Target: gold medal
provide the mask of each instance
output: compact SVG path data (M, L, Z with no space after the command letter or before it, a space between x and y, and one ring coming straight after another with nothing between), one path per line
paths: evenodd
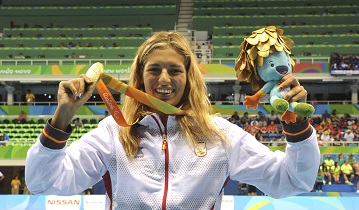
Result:
M97 62L90 67L86 73L86 75L93 83L88 87L91 89L95 88L98 83L99 82L104 71L104 67L101 63Z
M195 152L198 157L204 157L207 153L206 142L204 141L197 141L197 142L194 149Z

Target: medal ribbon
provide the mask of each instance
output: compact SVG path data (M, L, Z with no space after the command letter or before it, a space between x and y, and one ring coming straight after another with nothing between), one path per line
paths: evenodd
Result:
M115 100L110 92L107 87L108 87L114 90L132 98L148 106L158 110L166 114L171 115L185 115L186 113L185 111L178 108L169 104L150 95L146 93L128 85L110 76L105 74L101 74L100 79L96 87L96 88L109 111L114 118L118 125L126 127L130 126L136 123L138 119L134 122L132 124L128 124L125 119Z

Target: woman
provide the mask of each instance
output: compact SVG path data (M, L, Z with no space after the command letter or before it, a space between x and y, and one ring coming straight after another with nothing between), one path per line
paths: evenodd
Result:
M335 162L334 166L331 167L331 170L333 175L332 175L334 179L334 181L338 184L342 183L341 182L340 180L341 172L341 168L338 163L339 162Z
M341 166L344 164L345 160L344 155L341 153L340 153L337 158L336 162L338 162L338 165Z
M21 183L21 181L19 180L17 175L16 174L11 182L11 194L19 194Z
M332 174L330 173L330 169L327 165L326 162L323 162L320 167L320 169L319 167L320 171L324 176L325 177L328 179L328 184L330 185L332 184L331 179L332 181Z
M129 127L119 127L111 115L100 122L97 128L82 136L80 140L66 147L66 142L72 131L70 123L78 108L84 104L91 95L92 90L85 90L86 85L92 84L85 75L69 81L63 81L59 84L58 99L58 106L53 118L48 121L36 144L29 150L26 162L26 181L31 192L35 194L54 194L67 195L80 193L104 178L107 195L106 209L220 209L224 186L228 178L254 185L270 196L278 198L310 191L314 183L320 158L319 150L315 137L315 132L306 119L298 119L298 124L283 125L289 143L285 153L271 151L242 129L221 117L213 117L205 83L189 44L184 36L176 32L157 32L141 45L134 60L129 81L130 85L174 106L186 111L186 115L171 116L149 107L129 97L125 99L123 110L127 122L134 122L140 115L139 122ZM288 101L304 100L308 94L293 76L289 75L280 83L283 87L294 86L285 96ZM195 153L199 149L207 153Z

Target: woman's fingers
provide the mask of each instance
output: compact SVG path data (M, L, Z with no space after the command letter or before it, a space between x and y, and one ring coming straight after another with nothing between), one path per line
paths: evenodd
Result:
M291 74L284 76L280 82L279 87L280 89L284 89L288 87L292 88L287 92L283 98L288 101L291 102L298 101L305 102L308 94L304 87L300 85L299 81Z
M303 102L305 102L307 97L307 92L304 88L303 86L295 86L297 87L293 87L284 97L284 99L290 102L298 101Z
M93 82L91 81L85 76L87 75L81 75L80 78L74 79L68 81L64 81L60 82L59 88L58 99L65 99L66 94L68 98L72 98L75 102L76 101L84 97L86 100L89 98L92 93L92 91L87 87ZM86 94L87 98L83 96Z

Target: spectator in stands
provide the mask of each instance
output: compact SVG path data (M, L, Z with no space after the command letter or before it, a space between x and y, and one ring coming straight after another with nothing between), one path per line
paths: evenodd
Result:
M79 57L74 53L73 52L70 56L70 58L75 59Z
M259 132L260 131L260 127L257 123L257 121L252 121L251 128L252 129L253 129Z
M231 123L235 124L240 127L242 127L240 123L240 121L236 120L234 119L236 118L230 117L229 120Z
M331 141L333 146L345 146L345 145L341 139L339 138L333 138L332 136Z
M321 124L322 122L322 121L321 117L317 116L318 117L314 117L313 120L313 124L311 125L316 126L317 126Z
M341 61L339 66L336 67L340 70L349 70L349 65L343 61Z
M23 53L19 53L17 57L16 55L15 58L20 59L25 59L25 55L24 57Z
M253 118L250 122L250 124L251 126L256 125L258 125L258 120L257 116L253 116Z
M346 129L348 126L347 121L344 117L340 117L339 124L342 129Z
M279 146L278 141L276 136L273 136L271 140L271 144L270 145L275 147L278 146Z
M275 124L273 120L271 121L270 122L270 123L267 127L268 133L271 134L277 134L279 133L277 125Z
M341 183L340 179L341 173L341 168L338 163L339 162L335 162L334 164L335 165L331 167L331 169L333 173L333 178L335 183L339 184Z
M242 104L244 102L246 94L245 93L243 90L240 90L239 97L239 103Z
M73 42L69 42L67 47L70 48L72 48L76 46Z
M344 164L341 167L341 171L346 184L351 185L353 185L352 180L353 182L354 176L354 172L352 166L349 164L348 160L345 160Z
M65 43L63 42L61 42L59 46L59 47L63 48L66 47Z
M261 126L260 127L260 132L263 136L263 134L267 134L268 132L267 122L265 121L263 121Z
M222 118L213 116L204 79L186 38L179 32L162 32L155 33L141 45L134 59L128 84L173 106L180 107L186 111L185 115L172 116L150 107L127 96L122 107L126 120L131 123L138 119L139 123L126 127L117 125L113 115L100 122L98 128L92 130L66 148L66 142L72 131L70 123L77 111L91 96L93 89L83 88L92 83L86 75L82 75L78 78L59 83L58 97L58 105L53 117L48 120L43 131L36 142L28 151L25 167L27 185L33 194L59 194L64 195L80 193L103 178L108 189L112 188L111 200L107 197L106 209L114 208L123 209L161 209L165 203L165 209L219 209L223 191L223 185L228 178L254 185L269 196L278 198L310 191L314 184L320 159L319 149L316 142L314 129L305 118L299 117L295 124L283 124L287 141L291 146L286 147L285 153L280 151L272 152L265 146L257 142L255 138L227 120ZM287 74L281 82L280 89L294 86L284 97L289 101L301 101L306 99L307 93L292 74Z
M335 162L334 161L331 157L331 155L327 155L325 160L324 161L329 168L332 168L330 167L334 166Z
M354 130L352 126L355 124L355 120L352 120L354 119L350 116L347 120L347 128L349 129L353 129Z
M231 118L235 118L233 119L240 122L240 118L236 110L232 115Z
M356 124L354 124L352 125L354 136L355 136L355 140L359 140L359 127L357 122Z
M246 122L243 126L243 130L247 132L250 132L251 128L250 124L248 123L250 122Z
M245 112L243 116L241 118L241 124L244 125L248 122L249 124L250 122L250 118L248 112Z
M334 109L331 114L330 117L330 118L332 122L332 123L337 122L339 122L339 117L336 110Z
M348 162L353 168L353 170L357 167L355 166L357 161L356 162L356 158L353 156L354 155L350 153L348 157L347 156L346 161L348 161Z
M24 111L20 111L20 113L18 117L16 119L15 123L22 123L23 124L27 122L27 116L25 112Z
M1 137L0 141L5 141L1 143L0 144L0 145L5 146L6 146L8 142L10 139L10 138L6 131L3 131L1 136L0 137Z
M329 115L328 110L325 110L323 114L322 113L322 118L323 120L329 118L330 118L330 113Z
M343 141L349 142L353 142L355 137L353 131L352 133L351 129L347 129L345 133L343 139L345 140Z
M334 139L335 140L337 141L342 139L342 130L339 126L338 123L334 123L331 131L331 134Z
M249 196L257 196L257 188L253 185L247 184L247 191Z
M281 135L279 141L278 146L286 146L286 144L285 135Z
M80 129L82 126L83 125L81 120L79 119L81 118L77 118L74 120L75 132L79 133L80 131Z
M324 131L326 132L322 133L322 136L321 134L319 145L322 146L330 146L331 144L331 136L329 135L329 131Z
M31 89L27 89L27 94L26 92L25 98L27 105L34 105L35 100L36 98L34 94L32 93Z
M16 28L16 23L15 25L14 21L10 21L10 28Z
M317 132L317 134L321 134L319 135L323 134L324 130L325 132L324 126L324 122L321 123L317 126L315 128ZM330 132L329 129L328 132Z
M262 120L260 119L266 120L266 117L262 111L259 111L258 114L258 120Z
M340 153L337 158L336 162L338 162L338 165L341 166L344 164L345 160L344 155L341 153Z
M275 124L278 124L279 122L279 118L281 117L277 117L279 116L275 114L274 110L272 110L270 114L268 116L268 122L273 121L274 121Z
M327 118L324 120L323 121L324 125L323 123L324 130L330 130L331 133L333 129L333 125L332 122L330 118Z
M321 170L318 169L318 172L314 188L316 191L317 192L322 192L322 187L324 183L324 177L325 179L324 175Z
M267 123L266 118L259 118L258 125L261 127L263 127L264 123L266 128L267 127Z
M112 47L118 47L117 43L113 42L115 43L112 43Z
M325 176L323 177L327 177L328 181L328 184L330 185L332 184L331 180L332 182L332 176L329 170L329 168L325 162L323 162L319 168L321 173Z
M259 129L256 129L252 127L250 133L251 134L254 136L257 141L262 143L263 142L263 138L261 134Z

